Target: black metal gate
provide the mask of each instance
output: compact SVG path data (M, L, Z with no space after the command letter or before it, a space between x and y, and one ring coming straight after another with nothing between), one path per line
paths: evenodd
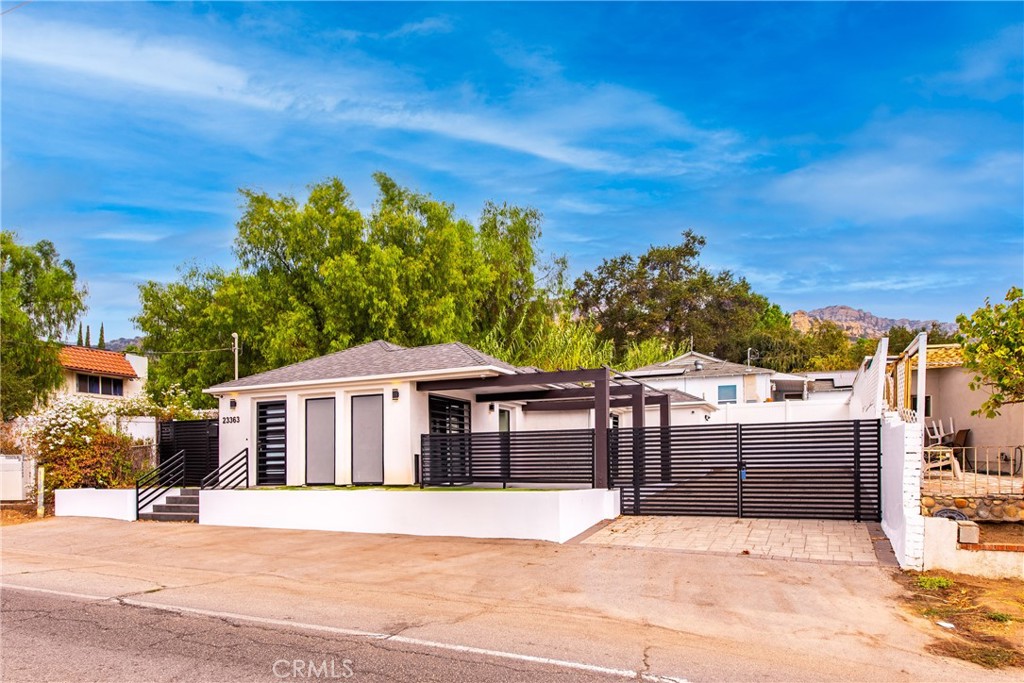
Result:
M184 450L184 486L198 487L205 476L217 469L219 465L219 428L217 419L210 420L178 421L160 422L159 427L159 457L161 465L171 458L178 452Z
M864 521L881 520L880 481L881 456L879 420L804 423L684 426L610 430L609 445L610 482L621 489L622 513L638 515L702 515L752 517L828 519Z

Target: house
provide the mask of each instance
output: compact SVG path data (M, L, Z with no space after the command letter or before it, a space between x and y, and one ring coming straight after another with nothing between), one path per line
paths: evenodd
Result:
M59 357L64 376L64 393L82 396L99 400L105 400L118 397L130 397L143 391L148 369L148 359L143 356L80 346L67 345L60 348Z
M628 376L640 380L659 389L674 389L706 401L713 406L762 402L772 396L771 383L772 370L729 362L712 356L691 351L668 361L645 366L626 372Z
M60 392L102 402L124 397L132 397L144 391L148 370L148 359L144 356L74 345L64 345L59 352L59 358L64 379ZM120 428L134 438L155 441L156 435L155 419L142 417L123 422Z
M204 391L219 398L221 464L245 453L249 463L248 485L412 485L420 482L423 450L470 448L459 436L479 434L529 434L552 456L571 451L580 458L579 483L601 486L606 475L607 435L614 411L631 410L635 423L644 424L644 405L656 406L661 424L668 424L669 395L614 376L608 369L548 372L516 367L459 342L409 348L383 341L376 341L324 356L213 386ZM517 472L474 472L461 478L449 468L450 481L514 481ZM518 449L521 437L492 443L495 453ZM540 471L518 473L520 481L543 481L550 476ZM474 469L479 467L488 444L473 444Z
M941 423L946 432L971 430L965 445L975 447L991 447L1007 454L1015 448L1024 445L1024 404L1012 404L1004 406L999 417L989 419L983 415L971 415L972 411L977 410L987 397L987 389L972 390L969 384L976 374L964 369L961 347L957 344L929 344L926 348L925 397L922 405L917 394L915 370L910 386L910 406L914 411L923 408L925 425Z

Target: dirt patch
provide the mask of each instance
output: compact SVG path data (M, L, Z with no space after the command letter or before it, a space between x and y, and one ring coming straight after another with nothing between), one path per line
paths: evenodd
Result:
M18 509L4 509L0 510L0 525L6 526L35 521L39 519L36 515L34 507L30 512L26 510Z
M1005 544L1013 544L1024 545L1024 523L979 523L980 535L980 543Z
M904 605L912 613L931 622L936 637L929 649L937 654L963 659L988 668L1024 667L1024 581L1012 579L988 579L939 571L905 572L895 575L905 590Z

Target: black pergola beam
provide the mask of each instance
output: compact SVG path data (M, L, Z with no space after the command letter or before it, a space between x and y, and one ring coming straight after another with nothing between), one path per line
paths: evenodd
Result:
M593 398L595 390L594 388L576 388L572 389L528 390L504 392L489 394L478 394L474 400L479 403L486 403L500 401L526 401L579 398ZM608 392L614 396L633 395L639 387L632 385L611 385Z
M418 391L434 391L476 389L490 387L509 387L566 383L589 382L604 382L607 394L609 371L605 369L591 369L587 370L556 371L455 379L418 381L416 387Z
M595 408L595 403L593 399L590 400L548 401L536 401L526 402L523 406L524 412L571 410L590 410ZM611 398L609 402L609 408L629 407L632 403L632 398L628 397L622 397L618 398Z

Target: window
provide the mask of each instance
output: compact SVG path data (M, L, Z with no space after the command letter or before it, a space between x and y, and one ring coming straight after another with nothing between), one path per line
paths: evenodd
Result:
M98 394L112 396L123 396L123 379L119 378L102 377L91 375L77 374L77 392L84 393Z
M925 395L925 410L924 417L928 418L932 416L932 395ZM915 395L911 397L911 409L915 411L917 410L917 396Z
M429 425L431 434L462 434L471 432L470 402L441 396L430 395L429 400Z
M737 403L737 385L720 385L718 388L718 404L729 403Z

